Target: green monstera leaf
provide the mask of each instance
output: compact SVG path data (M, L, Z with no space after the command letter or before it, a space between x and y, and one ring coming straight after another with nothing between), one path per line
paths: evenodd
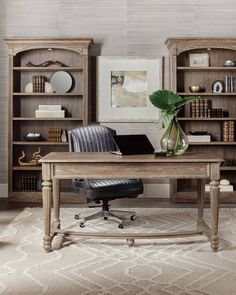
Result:
M157 121L157 125L159 129L161 129L166 128L173 117L176 116L179 111L184 105L189 103L195 100L201 98L198 96L187 96L183 98L179 96L173 92L168 90L159 90L154 92L148 97L153 105L161 110L159 120Z
M152 104L158 108L169 113L173 111L174 111L176 105L180 104L182 102L182 98L171 91L165 90L159 90L157 91L152 93L149 97Z

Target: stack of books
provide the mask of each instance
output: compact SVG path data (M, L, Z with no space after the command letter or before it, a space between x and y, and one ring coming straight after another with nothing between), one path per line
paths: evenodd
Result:
M219 108L220 109L215 109L211 108L213 109L208 109L208 118L222 118L223 116L223 110Z
M210 118L223 117L223 110L221 109L214 109L211 107L212 103L212 101L204 98L205 99L198 99L194 101L190 104L191 117L200 118Z
M211 135L187 135L187 136L189 143L207 142L211 142Z
M48 131L48 140L52 142L61 142L62 130L61 128L49 128Z
M62 106L60 105L38 105L38 110L35 111L36 115L36 118L47 118L45 117L52 118L50 117L57 118L64 118L65 116L65 110L62 110Z
M207 99L197 99L191 103L191 116L194 117L206 117L208 116L208 112L210 101Z
M225 92L228 93L236 93L236 77L232 76L226 76L225 79Z
M30 191L28 192L36 191L37 189L37 178L34 176L21 176L21 191Z
M235 138L235 122L231 120L227 121L223 121L223 125L222 140L225 142L234 142Z
M41 75L36 75L38 76L33 76L32 79L33 88L33 92L37 93L41 93L45 92L45 77Z

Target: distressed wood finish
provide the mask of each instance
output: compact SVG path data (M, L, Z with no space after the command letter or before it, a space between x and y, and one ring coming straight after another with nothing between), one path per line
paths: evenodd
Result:
M208 157L190 153L180 157L156 157L152 155L127 156L123 157L108 153L59 153L53 152L41 159L43 171L43 196L44 218L44 248L47 252L51 250L51 238L57 234L61 234L68 235L73 234L81 236L103 238L125 238L131 247L134 243L134 239L152 238L154 239L166 237L180 237L199 234L205 234L211 242L211 247L216 252L219 246L218 227L219 203L219 180L221 159ZM60 230L59 201L59 179L82 178L139 178L150 179L164 178L177 179L179 178L198 179L199 187L199 200L197 226L196 230L191 231L157 234L145 234L135 233L131 234L83 233ZM211 207L212 217L211 228L203 221L204 197L203 191L205 179L210 179L212 187L210 191ZM51 198L51 194L50 183L53 182L53 196L55 211L54 220L51 225L51 214L50 210Z
M201 152L210 157L214 154L226 159L235 159L236 155L235 145L236 143L236 138L231 142L222 141L223 126L223 121L233 120L236 125L236 112L235 93L230 92L212 93L212 83L217 80L225 81L226 76L236 76L236 67L229 67L223 66L226 60L236 61L236 38L230 37L181 37L177 38L170 38L166 40L166 44L169 50L170 78L170 88L181 96L192 95L189 90L189 86L194 85L199 85L205 89L205 92L197 93L192 94L212 101L212 108L224 110L224 118L191 118L190 105L185 106L183 117L180 118L181 126L187 135L192 131L205 131L212 135L212 142L208 143L191 143L188 150L195 152ZM189 198L185 198L185 203L193 200L197 201L196 195L197 187L196 182L189 181L187 182L179 180L177 183L172 182L172 200L176 202L183 202L182 196L186 196L185 192L192 190L192 194L189 194ZM189 62L189 53L207 53L209 56L209 66L203 67L190 67ZM221 170L221 179L227 178L235 188L236 182L236 175L235 170L230 167L224 166ZM222 193L221 203L236 203L236 191ZM214 173L214 168L212 168L212 173Z
M41 154L44 155L51 151L68 151L68 143L53 143L48 140L48 128L60 128L64 130L70 130L89 123L89 108L88 87L89 73L88 68L89 50L94 41L90 38L83 38L6 38L5 40L8 46L9 62L9 146L8 185L9 201L18 202L24 201L31 202L40 202L39 195L40 189L36 192L25 192L22 195L21 186L21 176L25 174L35 176L39 181L41 171L40 166L23 168L18 165L18 158L21 154L21 150L24 150L28 160L39 146L41 149ZM67 93L25 93L25 85L32 81L32 75L43 75L49 82L51 74L61 70L69 72L73 79L73 88ZM66 112L66 118L35 118L35 111L40 104L60 104ZM37 65L49 60L56 60L66 65L64 68L56 65L45 67L28 67L24 64L28 61L32 62ZM25 142L24 137L29 132L36 132L41 134L43 141L39 142ZM74 202L74 198L67 194L66 203ZM67 183L64 187L64 191L70 189L71 184ZM81 198L77 197L77 201Z

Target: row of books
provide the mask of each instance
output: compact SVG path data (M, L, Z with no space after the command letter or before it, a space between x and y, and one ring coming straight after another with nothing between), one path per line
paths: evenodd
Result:
M236 166L236 159L224 159L223 164L222 162L221 166Z
M36 76L32 76L33 92L37 93L41 93L45 92L45 77L41 75L34 75Z
M20 181L21 179L20 187L21 191L25 191L32 192L37 190L37 177L33 176L21 176L21 177Z
M225 79L225 92L228 93L236 93L236 77L234 76L226 76Z
M211 107L212 103L212 101L204 98L200 99L198 99L194 101L190 104L190 107L191 117L194 117L199 118L197 117L210 118L223 117L223 110L219 108L217 109L215 109Z
M58 118L64 118L65 116L65 110L62 110L62 106L60 105L38 105L38 110L35 111L35 114L36 118L51 118L49 117Z
M61 142L62 130L61 128L48 128L48 140L52 142Z
M223 121L222 136L222 140L225 142L234 142L235 138L235 122L230 120L228 121Z

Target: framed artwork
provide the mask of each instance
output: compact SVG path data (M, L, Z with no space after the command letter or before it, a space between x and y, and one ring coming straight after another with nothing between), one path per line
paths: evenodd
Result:
M190 67L208 67L209 65L209 54L207 53L197 53L193 54L189 54L189 63Z
M97 106L97 122L153 122L159 118L159 110L151 104L149 100L149 95L155 91L162 89L162 57L152 56L147 57L129 56L99 56L97 60L98 79Z

